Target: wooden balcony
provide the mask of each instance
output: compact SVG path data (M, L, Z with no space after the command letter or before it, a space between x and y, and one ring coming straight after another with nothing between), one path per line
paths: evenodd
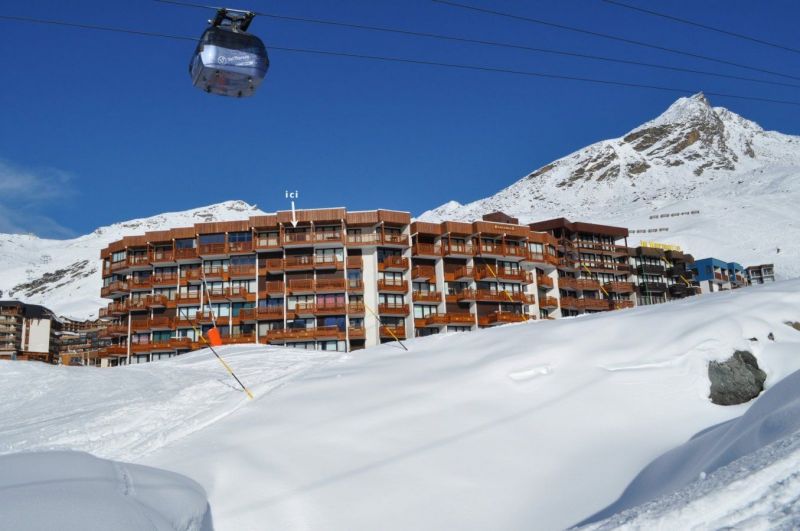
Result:
M563 295L560 299L560 306L562 309L577 310L581 308L580 304L578 299L574 297L563 297Z
M108 285L102 288L101 289L101 296L106 297L114 293L124 293L128 291L128 283L123 281L113 281Z
M314 314L323 316L326 315L345 315L347 307L343 302L339 304L329 303L321 304L317 303L315 306L315 310Z
M283 234L283 246L297 246L310 245L314 242L313 234L310 230L306 232L287 232Z
M154 275L150 277L152 286L176 286L179 282L179 278L177 273L166 273L164 274Z
M634 306L633 301L627 300L615 300L611 301L611 308L615 310L633 308Z
M350 340L357 339L364 339L366 334L364 327L348 327L348 333Z
M132 343L130 346L131 353L136 354L140 354L149 353L151 349L151 342L145 342L143 343Z
M558 299L554 297L540 297L539 304L540 308L549 309L558 308L559 304Z
M127 311L143 311L148 309L148 301L146 297L138 299L129 299L127 302Z
M465 244L455 243L444 241L442 248L442 253L444 256L471 257L475 254L475 249L472 244Z
M399 293L406 293L408 290L408 282L404 280L400 281L395 280L391 279L380 279L377 283L378 291L390 292Z
M381 243L384 245L398 246L409 247L409 239L408 235L400 234L386 233L381 236Z
M111 313L108 307L104 307L106 308L100 308L98 312L98 318L107 318L111 316Z
M519 292L497 291L480 289L475 291L475 296L474 300L488 302L509 302L533 304L535 303L535 297Z
M450 295L454 296L455 300L459 302L473 301L476 300L477 295L476 294L476 290L470 289L463 289ZM450 302L450 300L447 301Z
M313 233L313 242L316 244L338 244L343 243L343 233L340 231L319 231Z
M613 282L608 282L604 284L604 288L607 292L622 293L632 293L635 289L633 282L623 282L615 281Z
M127 345L117 345L115 346L109 346L105 348L100 351L100 357L119 357L127 355Z
M199 257L197 248L176 248L174 252L175 259L176 261L185 260L191 260L198 259Z
M239 312L239 318L243 321L270 320L283 320L284 315L283 306L269 306L267 307L251 308L241 309Z
M581 278L576 280L576 286L578 290L587 291L600 291L600 283L598 280Z
M425 302L438 303L442 302L442 293L437 291L414 291L412 294L412 302Z
M556 256L552 254L548 253L540 253L529 251L526 256L524 260L531 262L556 266L561 265L560 259ZM562 265L566 265L566 259L564 264Z
M396 339L405 339L406 335L405 326L381 326L379 332L381 338Z
M105 331L108 336L112 336L127 335L128 329L127 324L116 324L114 325L110 325L106 327Z
M491 326L511 323L524 322L530 319L526 314L507 312L496 311L484 316L479 317L479 325L484 326Z
M149 308L157 308L166 307L168 303L168 297L161 295L148 295L144 297L145 305Z
M255 249L260 250L272 250L281 248L281 243L278 235L273 236L257 237L255 241Z
M294 256L289 256L283 260L282 269L289 270L309 270L314 268L315 264L315 257L312 255L298 255Z
M383 260L378 263L378 271L404 271L408 270L409 266L409 259L404 257L398 256L385 256Z
M532 283L532 277L529 273L525 271L502 267L502 268L480 265L475 267L474 272L474 276L476 280L494 279L506 281L528 283Z
M228 254L243 254L251 253L254 248L253 241L245 241L243 242L228 242L226 250Z
M129 255L126 260L129 267L137 267L150 266L150 256L146 253L139 253L141 254Z
M152 284L151 277L134 277L129 280L128 284L129 290L148 290L152 288Z
M315 269L332 269L341 270L344 268L344 264L343 260L338 257L334 255L318 255L313 258L313 264Z
M318 293L329 293L344 292L347 285L347 279L343 278L331 278L327 279L317 279L315 282L315 291Z
M405 316L409 314L409 307L407 304L387 303L379 304L378 309L378 313L381 315L400 315Z
M136 331L144 331L149 330L150 325L148 319L132 319L130 325L131 330Z
M119 260L121 261L113 262L110 264L109 271L116 271L124 269L126 269L128 266L127 260Z
M217 316L212 316L212 312L205 310L207 311L200 311L196 312L195 317L195 321L203 323L212 323L214 317ZM219 318L216 319L219 320Z
M451 313L453 312L445 314L448 324L469 325L475 325L475 315L470 313Z
M579 300L579 306L585 310L609 310L610 308L609 301L606 299L602 299L584 298Z
M380 234L374 233L355 233L351 234L347 234L346 240L348 246L373 246L379 244L381 240L380 238Z
M255 264L249 265L245 265L240 264L229 266L228 271L228 276L231 278L255 278L256 274L256 268Z
M543 288L550 289L554 287L554 282L552 278L548 276L544 275L536 275L536 281L538 286Z
M202 279L203 274L207 280L229 280L229 272L228 267L218 266L207 266L202 269L202 272L199 268L191 271L191 276L187 275L188 278L195 279Z
M350 269L354 270L361 270L363 267L363 261L361 256L348 256L346 260L346 267L349 271Z
M558 284L560 289L566 289L577 290L577 279L570 277L559 277Z
M168 330L174 328L174 321L171 317L159 316L148 319L148 328L153 329L159 329Z
M246 288L242 287L230 287L225 289L225 296L228 300L233 301L255 301L256 294L251 292Z
M149 253L149 261L153 264L167 263L171 263L175 262L175 254L174 250L151 250Z
M198 247L198 256L221 256L227 254L226 243L209 243L207 244L200 244Z
M348 302L347 313L350 314L354 314L356 315L365 313L365 305L361 302Z
M292 341L312 341L318 339L338 339L344 337L344 333L335 326L324 326L324 327L297 329L294 328L270 330L267 335L267 340Z
M434 258L442 256L442 249L441 245L437 244L425 243L417 243L412 246L412 255L416 257L425 257Z
M450 272L445 272L445 280L449 282L457 281L466 282L471 281L474 277L474 271L472 267L463 266L458 268L457 268Z
M175 301L177 305L196 305L200 303L200 295L199 291L195 291L197 292L177 293Z
M423 265L418 265L413 267L411 271L411 275L412 281L431 281L435 280L435 269L433 266Z
M267 281L265 284L265 293L269 295L283 295L285 290L285 285L283 281Z

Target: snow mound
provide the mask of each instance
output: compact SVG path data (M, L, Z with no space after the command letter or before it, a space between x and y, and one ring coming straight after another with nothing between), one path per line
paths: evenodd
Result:
M210 509L203 488L194 481L174 473L140 465L129 464L99 459L84 452L32 452L0 456L0 519L3 529L81 531L139 531L146 528L155 531L211 531L213 527Z
M639 529L665 528L737 528L741 527L796 528L800 520L800 473L797 466L800 462L800 372L795 372L764 393L744 415L699 433L689 441L656 459L639 474L616 502L586 520L582 524L596 523L588 529L610 529L622 526Z

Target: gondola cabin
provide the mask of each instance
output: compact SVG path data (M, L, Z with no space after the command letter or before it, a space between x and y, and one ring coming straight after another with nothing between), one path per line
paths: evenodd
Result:
M254 16L253 13L221 9L201 37L189 67L193 85L206 92L231 97L242 97L251 96L262 82L270 65L266 48L260 38L246 32Z

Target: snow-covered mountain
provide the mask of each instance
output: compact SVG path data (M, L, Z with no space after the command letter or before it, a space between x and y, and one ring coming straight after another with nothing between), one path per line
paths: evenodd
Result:
M679 99L661 115L618 138L598 142L542 167L492 196L464 205L452 201L419 216L424 220L460 219L471 220L491 211L500 210L527 222L561 216L587 221L617 224L631 228L630 244L645 239L680 244L698 257L712 255L749 264L776 262L779 277L800 276L800 251L793 243L800 240L800 223L796 216L796 206L800 199L800 137L764 130L757 124L721 107L713 107L702 93L691 97Z
M146 218L117 223L106 227L102 227L87 235L68 240L50 240L27 235L11 234L0 234L0 298L16 298L25 302L43 304L58 314L81 319L97 317L98 309L106 303L100 297L101 278L99 252L111 242L129 235L141 234L147 231L161 230L204 222L243 219L253 215L264 214L261 210L243 201L227 201L218 204L179 212L166 213Z

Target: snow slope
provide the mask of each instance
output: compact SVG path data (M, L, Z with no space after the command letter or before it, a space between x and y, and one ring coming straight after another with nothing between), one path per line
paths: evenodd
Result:
M800 372L795 372L764 393L743 416L705 431L655 460L640 473L616 502L586 521L596 521L608 516L607 520L587 527L594 529L612 529L621 526L639 529L665 528L700 529L736 528L795 529L800 525L800 440Z
M1 362L0 441L6 441L0 453L29 449L85 449L111 459L126 459L186 475L200 483L208 494L216 529L558 529L577 523L612 503L647 464L700 431L742 415L748 406L721 407L708 401L707 361L727 359L735 349L751 349L766 372L768 388L800 368L800 333L783 322L800 320L800 279L710 295L662 305L554 321L531 322L468 333L408 340L409 353L392 344L346 355L257 346L227 346L221 350L236 371L255 388L256 400L248 403L206 351L167 361L106 371Z
M26 302L45 305L57 314L78 318L96 318L100 307L108 303L101 299L99 293L102 282L100 270L100 250L112 242L129 235L135 235L150 231L187 226L202 222L244 219L250 216L264 214L259 209L242 201L228 201L222 203L180 212L166 213L151 217L123 222L100 228L89 234L71 240L50 240L28 235L10 234L0 234L0 298L17 298Z
M197 483L177 474L144 466L102 460L85 453L61 451L57 452L31 452L0 456L0 528L11 530L42 531L139 531L146 529L157 531L212 531L213 524L204 490Z
M635 243L642 239L677 244L701 257L714 256L751 265L774 261L779 277L790 278L800 276L800 250L794 243L800 240L800 224L794 208L800 198L800 137L764 130L757 124L721 107L713 107L701 93L689 98L680 98L661 115L618 138L598 142L542 167L492 196L464 205L453 201L420 215L423 220L459 219L473 220L488 212L500 210L528 222L561 216L581 220L625 226L633 231L629 243Z

